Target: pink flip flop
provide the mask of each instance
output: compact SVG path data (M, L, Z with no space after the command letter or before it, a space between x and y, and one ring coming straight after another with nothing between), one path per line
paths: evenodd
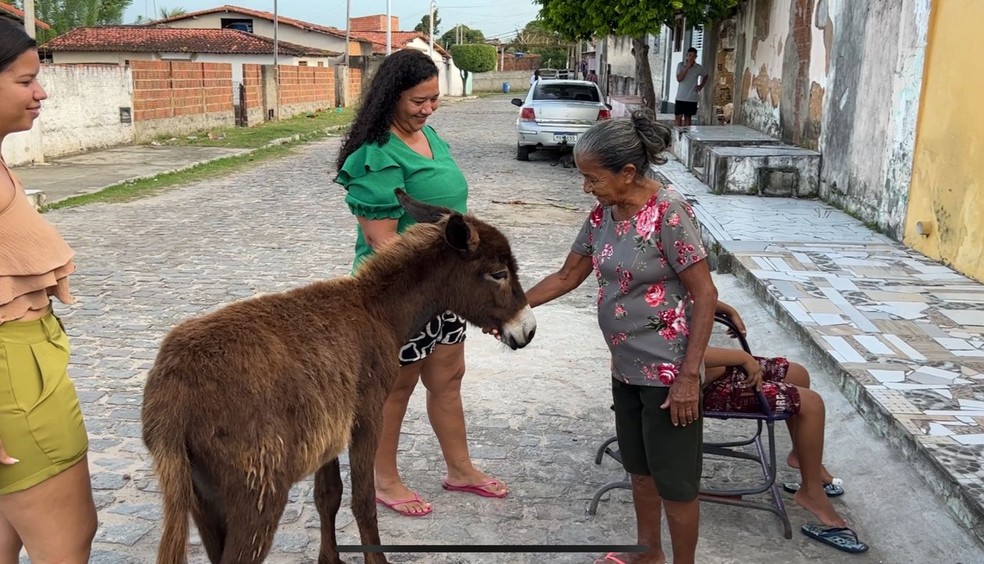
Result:
M431 506L421 511L416 512L405 509L399 509L395 506L398 506L413 502L424 503L415 491L412 498L398 501L388 502L377 496L376 499L377 504L381 504L399 514L410 517L420 517L428 515L434 510Z
M483 489L486 487L494 484L505 485L497 479L493 479L483 483L468 485L453 485L444 480L443 485L444 490L470 493L488 498L503 498L508 495L508 491L497 493Z
M613 553L608 553L605 557L600 560L596 561L596 564L600 563L611 562L615 564L626 564L624 561L617 557L617 553L611 552Z

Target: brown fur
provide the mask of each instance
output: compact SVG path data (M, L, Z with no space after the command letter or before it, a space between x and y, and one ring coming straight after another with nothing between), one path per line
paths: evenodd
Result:
M292 484L315 472L315 501L321 520L322 544L318 563L341 563L336 545L335 518L343 493L337 456L348 445L351 465L352 507L364 545L379 545L372 469L384 400L398 371L397 348L439 312L450 309L481 327L501 327L525 310L527 303L516 276L516 265L506 238L492 227L469 216L443 214L437 224L418 224L360 268L358 275L319 282L293 290L238 302L176 326L165 338L146 383L142 415L144 440L153 458L163 494L164 526L157 563L185 562L189 512L194 519L211 562L231 563L261 562L268 553ZM387 562L382 554L366 553L367 564ZM505 272L509 275L500 282L489 275Z

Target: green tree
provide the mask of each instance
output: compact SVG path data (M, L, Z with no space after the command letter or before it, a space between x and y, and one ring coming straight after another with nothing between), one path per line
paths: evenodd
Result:
M50 25L51 29L41 39L46 40L66 32L76 27L113 24L121 24L124 10L131 5L132 0L40 0L35 3L35 17ZM23 9L23 0L14 0L14 4L19 8Z
M414 27L414 31L428 35L430 32L430 14L428 13L423 16L420 23ZM439 28L441 21L437 8L434 9L434 34L436 37L439 33Z
M671 26L678 15L684 16L690 25L706 24L723 18L738 4L738 0L533 0L542 6L538 17L547 28L575 39L588 39L592 37L621 36L631 37L637 72L637 81L640 85L644 104L655 111L656 102L652 79L652 72L648 60L649 45L645 39L646 34L659 35L664 24Z
M572 41L559 32L547 28L543 22L538 20L534 20L526 24L522 30L518 32L511 45L516 50L532 54L540 54L540 67L545 68L561 68L567 65L568 50Z
M461 39L460 44L476 44L485 42L485 36L479 29L473 29L462 24L456 26L440 37L439 43L447 48L453 45L459 44L459 35Z
M461 44L451 46L450 51L455 64L459 69L463 82L467 82L468 75L471 73L480 73L492 71L496 68L497 57L495 47L491 45L481 44Z
M184 15L187 13L185 9L180 7L174 8L170 8L162 7L159 14L161 19L167 19L175 17Z

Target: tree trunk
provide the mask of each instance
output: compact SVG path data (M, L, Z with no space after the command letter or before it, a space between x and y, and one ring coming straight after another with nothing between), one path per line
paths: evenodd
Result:
M633 52L636 70L636 80L642 99L642 106L648 108L656 113L657 104L656 95L653 83L652 72L648 56L650 48L645 36L632 37Z

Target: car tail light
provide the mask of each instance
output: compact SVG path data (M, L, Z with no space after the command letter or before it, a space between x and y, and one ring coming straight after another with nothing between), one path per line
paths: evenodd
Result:
M528 108L522 108L520 118L523 121L535 121L536 118L535 113L533 108L526 107Z
M612 115L611 116L611 111L608 109L600 109L598 115L597 120L604 120L611 119Z

